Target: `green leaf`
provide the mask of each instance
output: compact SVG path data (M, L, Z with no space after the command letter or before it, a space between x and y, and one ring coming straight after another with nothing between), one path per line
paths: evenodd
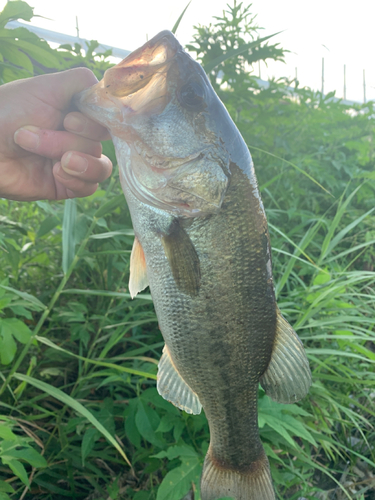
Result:
M28 293L17 290L11 287L6 286L4 285L0 285L0 288L4 289L8 291L12 292L31 304L36 307L36 310L42 310L46 309L46 306L38 299L32 295Z
M329 272L327 271L322 271L317 274L318 275L314 278L313 283L315 285L322 285L329 282L331 280L331 276Z
M75 256L75 247L76 243L75 238L75 226L77 214L76 203L76 199L69 199L65 201L63 222L62 233L62 268L64 273L66 274L72 263Z
M10 41L8 42L2 41L0 45L0 49L2 56L12 64L19 66L29 72L31 77L34 72L32 63L29 57L21 51L19 49L19 43L16 41Z
M221 55L204 65L204 71L209 74L212 70L223 62L233 57L237 56L254 48L258 46L265 41L279 34L281 32L278 32L271 35L261 38L260 38L255 41L248 43L240 45L238 48L232 49Z
M156 387L151 387L153 388L149 388L142 392L141 397L143 401L152 403L156 407L163 409L167 411L169 415L175 415L180 416L181 412L171 403L163 398L157 391Z
M86 431L83 437L81 447L82 465L85 466L85 460L89 454L90 454L94 447L95 443L100 436L100 434L97 429L91 427L86 430Z
M193 458L184 460L183 460L182 464L174 469L167 473L159 487L157 494L157 500L172 500L181 499L191 488L193 482L198 482L200 477L202 468L198 458Z
M25 235L27 235L27 229L23 224L14 221L5 216L0 216L0 223L2 223L11 226L16 229L21 233Z
M21 449L16 449L8 450L6 453L7 456L13 457L17 459L23 460L29 463L32 467L39 468L43 468L47 467L47 463L44 457L41 455L34 449L29 446Z
M0 438L11 441L14 440L15 442L18 438L6 424L0 424Z
M98 218L101 217L109 212L113 212L117 207L122 206L126 206L126 202L123 194L119 194L112 199L103 204L95 213L94 216Z
M181 21L185 13L191 2L191 0L190 0L178 18L173 27L171 31L174 34L176 34L176 32Z
M136 425L139 432L142 437L151 443L157 446L162 446L162 440L156 436L155 432L158 427L160 422L160 418L156 412L151 407L146 404L141 400L139 400L137 412L135 418Z
M138 430L136 425L135 418L137 412L138 406L138 399L134 399L129 401L129 407L127 410L125 420L125 431L127 436L130 441L138 450L141 446L141 436Z
M19 39L17 45L21 50L41 64L46 67L55 69L60 67L60 60L45 41L41 40L35 35L33 33L31 38L29 34L29 40Z
M44 219L39 228L36 235L37 238L40 238L47 234L53 229L60 223L60 220L54 215L50 216L49 216L45 219Z
M185 445L181 446L177 445L176 446L172 446L167 449L166 451L162 451L152 457L156 458L167 458L170 460L172 460L179 457L193 457L197 458L198 456L196 452L192 447Z
M9 297L5 297L7 298L0 299L0 310L1 310L7 307L11 301L12 299Z
M150 492L148 491L138 491L133 498L133 500L150 500Z
M9 335L10 334L13 335L20 343L25 344L28 342L32 334L30 330L26 324L19 320L15 318L8 318L10 319L5 319L1 321L1 325Z
M49 346L58 351L60 351L68 355L84 361L98 366L102 366L117 370L120 372L128 373L151 379L156 380L157 376L151 373L144 372L123 366L112 363L98 361L80 356L58 346L48 339L49 338L39 336L35 336L36 340Z
M22 1L9 1L5 6L3 10L0 14L0 27L4 27L9 21L14 20L22 19L26 21L30 21L33 16L33 8L29 6L26 2Z
M124 236L122 235L130 236L134 236L134 230L132 229L126 229L128 230L123 230L107 232L98 234L94 234L90 236L90 239L104 239L111 238L117 236Z
M163 433L168 432L174 427L175 422L173 417L169 414L168 414L162 417L159 425L155 432L159 432Z
M122 449L115 439L94 416L91 412L80 403L62 391L46 383L29 376L18 373L14 373L13 377L19 380L26 382L31 385L59 400L73 409L88 420L117 450L128 464L130 466L131 466L130 462Z
M105 290L96 290L74 289L65 289L60 293L67 294L89 295L96 296L102 296L131 299L130 294L125 292L113 292ZM152 301L151 295L143 293L142 294L138 294L136 300L141 300Z
M262 413L258 417L258 424L261 429L266 423L272 428L279 434L294 448L298 448L296 443L291 436L288 431L278 418L273 416Z
M10 457L9 456L9 460L6 456L2 456L1 458L4 464L9 466L9 467L16 476L27 486L29 486L29 483L27 473L22 463L17 460Z
M8 483L2 480L0 480L0 493L6 492L7 493L13 493L14 491L13 487ZM1 496L0 495L0 500L1 500ZM9 498L8 495L7 498Z
M3 321L0 321L0 360L3 365L7 365L11 363L14 358L17 348L16 343L11 333L6 327L3 327Z

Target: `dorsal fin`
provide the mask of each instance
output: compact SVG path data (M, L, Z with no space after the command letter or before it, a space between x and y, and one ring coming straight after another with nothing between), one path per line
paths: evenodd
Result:
M132 249L130 260L130 267L129 290L130 294L132 298L135 298L138 293L143 290L148 286L147 270L146 261L143 249L137 237L135 237Z

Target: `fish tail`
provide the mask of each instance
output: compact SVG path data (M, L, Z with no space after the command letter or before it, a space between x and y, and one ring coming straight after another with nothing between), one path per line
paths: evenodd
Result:
M265 454L255 462L245 471L238 471L224 467L213 460L209 449L204 464L201 482L201 500L218 500L224 497L232 498L236 500L275 500L275 495L272 482L268 460Z

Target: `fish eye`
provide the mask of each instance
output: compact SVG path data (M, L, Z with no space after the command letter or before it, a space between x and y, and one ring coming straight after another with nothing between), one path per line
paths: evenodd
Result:
M186 108L193 110L199 110L204 106L205 102L205 91L202 85L196 81L192 81L182 86L178 93L178 99L181 104Z

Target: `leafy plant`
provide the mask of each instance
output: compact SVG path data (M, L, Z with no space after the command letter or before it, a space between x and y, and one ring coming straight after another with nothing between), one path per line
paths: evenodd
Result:
M282 61L286 51L278 47L278 44L270 45L262 43L274 35L269 36L259 39L258 32L260 28L254 23L256 16L250 14L251 5L244 7L242 1L238 5L235 1L233 5L227 5L228 10L223 10L223 17L213 16L216 21L214 25L196 27L193 44L187 44L187 50L196 53L196 57L209 75L214 88L218 87L218 78L220 74L220 84L236 85L244 88L249 81L249 71L255 62L262 61L269 59Z
M62 69L62 67L59 55L49 47L48 43L41 39L36 35L23 27L11 29L5 27L9 21L21 19L29 22L33 16L33 10L25 1L9 1L0 14L0 83L5 83L17 79L24 78L43 73L46 68Z
M199 500L199 477L210 438L205 414L194 416L181 412L158 395L154 384L163 342L148 292L131 301L127 287L130 255L134 234L116 173L93 196L65 203L55 202L18 203L0 199L0 349L1 361L0 498L44 500L63 498L90 499L179 500L190 491ZM270 227L276 287L280 308L304 341L315 380L308 396L298 405L276 405L259 389L259 426L279 498L314 499L374 498L374 396L375 376L374 261L375 219L373 210L374 188L373 105L348 107L308 89L289 89L283 81L271 82L267 89L260 88L251 74L251 64L265 57L282 58L283 50L271 45L263 49L256 39L258 32L248 6L234 4L209 27L199 27L190 47L208 67L213 65L210 77L252 151ZM77 64L89 65L99 76L109 63L95 55L95 41L86 55L77 47L52 51L62 68ZM15 79L25 69L9 60ZM115 161L112 145L104 143L105 152ZM246 46L247 52L229 54Z

